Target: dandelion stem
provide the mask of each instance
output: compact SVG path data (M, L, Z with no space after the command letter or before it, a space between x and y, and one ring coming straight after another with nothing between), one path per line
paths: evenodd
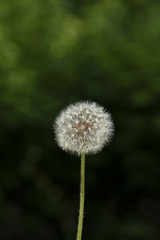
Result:
M81 177L80 192L80 202L79 217L78 223L77 238L76 240L81 240L82 238L83 221L84 211L84 206L85 190L85 153L81 153Z

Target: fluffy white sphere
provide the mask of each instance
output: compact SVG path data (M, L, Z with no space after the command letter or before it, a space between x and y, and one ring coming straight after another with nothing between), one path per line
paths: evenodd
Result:
M63 110L57 118L54 126L56 137L58 144L63 150L78 154L79 155L82 153L88 154L93 153L93 154L98 152L102 149L105 144L109 142L113 133L113 123L110 114L104 110L105 109L94 102L90 102L81 102L69 105L66 109Z

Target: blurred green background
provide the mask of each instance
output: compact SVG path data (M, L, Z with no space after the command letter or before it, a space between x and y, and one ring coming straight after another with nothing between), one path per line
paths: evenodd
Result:
M79 1L71 0L19 0L9 1L0 0L0 156L0 240L70 240L76 238L79 202L79 182L80 162L79 158L66 153L57 146L52 128L55 118L60 111L70 103L85 100L95 101L105 107L112 115L115 126L115 135L109 146L105 147L100 154L87 156L86 163L86 195L83 239L92 240L160 240L160 163L159 159L160 147L159 141L160 123L159 101L160 97L160 2L156 0L115 0L111 1L103 0L83 0Z

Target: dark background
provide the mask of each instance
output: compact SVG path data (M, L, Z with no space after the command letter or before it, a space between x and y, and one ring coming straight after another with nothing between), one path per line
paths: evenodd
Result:
M98 1L84 0L80 1L68 0L10 0L6 1L0 0L0 170L0 240L70 240L76 238L79 202L79 183L80 159L63 151L57 146L52 128L55 118L60 111L70 103L86 100L94 101L105 107L112 115L115 126L115 135L110 145L105 147L99 154L86 156L86 196L83 239L92 240L160 240L160 163L159 158L160 148L159 144L160 118L159 106L160 90L160 2L155 0L129 0Z

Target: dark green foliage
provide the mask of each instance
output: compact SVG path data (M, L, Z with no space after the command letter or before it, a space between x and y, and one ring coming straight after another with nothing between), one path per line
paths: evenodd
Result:
M160 123L159 103L160 89L160 1L137 0L125 1L120 0L108 1L78 1L52 0L41 1L22 0L6 1L0 0L0 88L0 130L1 134L0 143L1 152L0 165L0 239L5 240L52 240L64 240L75 239L76 234L79 202L79 182L80 160L64 152L56 145L52 128L56 115L68 104L81 100L92 100L104 106L112 114L115 125L115 136L111 144L100 153L86 158L86 198L83 239L92 240L160 240L160 163L159 159L160 151L159 141Z

